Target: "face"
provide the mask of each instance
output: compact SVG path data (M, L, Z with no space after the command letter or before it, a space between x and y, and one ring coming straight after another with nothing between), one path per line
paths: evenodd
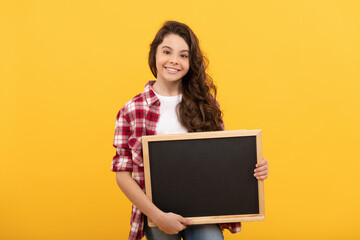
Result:
M164 83L170 83L181 82L182 77L185 76L189 69L189 48L187 44L183 38L178 35L174 34L170 34L165 36L162 43L157 47L156 58L157 77L157 81L164 81Z

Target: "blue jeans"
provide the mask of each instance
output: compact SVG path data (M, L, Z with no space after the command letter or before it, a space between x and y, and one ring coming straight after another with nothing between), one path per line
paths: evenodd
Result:
M216 224L191 225L177 234L172 235L166 234L156 227L150 227L145 223L144 229L145 235L147 240L179 240L182 238L185 240L222 240L224 239L221 228Z

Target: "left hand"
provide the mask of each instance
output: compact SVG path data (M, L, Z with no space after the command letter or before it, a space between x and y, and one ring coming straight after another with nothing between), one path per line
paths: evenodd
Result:
M254 171L254 176L259 180L264 180L268 178L268 162L264 157L263 160L260 162L256 164L256 169Z

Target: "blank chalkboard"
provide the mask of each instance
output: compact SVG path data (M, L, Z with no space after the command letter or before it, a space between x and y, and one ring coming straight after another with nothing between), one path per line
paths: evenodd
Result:
M240 130L236 131L224 131L182 134L143 136L143 150L146 194L158 208L165 212L172 212L193 220L194 224L235 222L240 221L256 221L264 219L264 204L263 181L259 181L253 176L256 163L262 160L261 130ZM150 218L149 225L154 226Z

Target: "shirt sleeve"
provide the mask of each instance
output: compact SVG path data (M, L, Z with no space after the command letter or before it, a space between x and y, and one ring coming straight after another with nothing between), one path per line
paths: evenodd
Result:
M114 156L112 161L111 170L115 172L122 171L133 171L132 156L131 151L128 144L128 140L131 133L131 128L129 123L129 119L127 118L123 107L119 112L116 119L115 130L114 140L113 145L116 149L116 155Z

